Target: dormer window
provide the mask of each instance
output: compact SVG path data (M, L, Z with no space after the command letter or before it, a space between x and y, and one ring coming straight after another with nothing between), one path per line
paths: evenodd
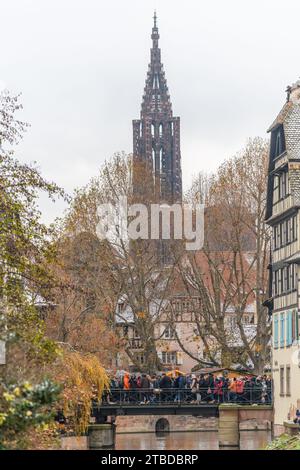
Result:
M273 138L273 158L277 158L280 155L285 151L285 145L284 130L282 125L281 125L274 131Z
M281 154L282 153L281 151L282 145L282 141L280 132L278 132L276 136L275 154L275 157Z
M275 204L289 195L289 181L288 172L286 171L281 172L281 173L274 176L273 195L273 204Z
M279 179L279 199L284 199L289 193L289 184L288 175L287 171L284 171L280 174Z

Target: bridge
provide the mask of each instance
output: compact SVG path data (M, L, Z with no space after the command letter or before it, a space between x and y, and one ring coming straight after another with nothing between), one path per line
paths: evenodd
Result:
M97 423L101 423L105 422L108 416L159 415L188 415L204 417L218 417L220 405L227 404L236 405L240 407L247 406L272 405L272 393L264 395L260 390L256 390L252 388L245 388L242 393L238 394L225 390L220 394L215 394L207 389L198 389L196 393L192 393L191 389L137 389L133 390L111 389L109 393L105 394L101 403L94 403L92 415Z
M104 393L102 401L93 403L91 423L88 434L89 449L113 448L115 440L117 417L126 416L141 416L145 415L160 416L159 421L166 420L166 415L182 415L217 419L219 442L219 448L239 448L240 438L240 433L246 429L272 432L273 420L272 390L267 391L253 387L244 389L242 393L233 393L227 390L215 394L209 389L199 389L195 394L189 389L140 389L130 390L112 389L108 392Z
M202 405L170 403L160 404L147 404L143 405L139 404L125 404L121 403L119 404L108 404L94 405L93 410L93 415L96 419L96 422L104 422L101 418L105 418L109 416L156 415L189 415L207 417L218 417L219 415L218 411L219 405L215 404L202 404Z

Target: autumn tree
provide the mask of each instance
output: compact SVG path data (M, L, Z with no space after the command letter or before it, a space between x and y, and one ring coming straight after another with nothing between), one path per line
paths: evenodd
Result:
M74 351L84 354L94 354L100 359L102 364L108 367L112 365L118 350L118 344L114 329L114 319L111 313L113 308L102 295L104 281L108 276L104 269L102 261L103 257L102 245L96 236L87 232L83 232L71 237L65 237L61 232L54 242L57 255L56 261L51 267L51 272L56 281L46 297L47 301L47 307L44 314L47 335L60 345L69 347Z
M64 191L54 183L45 180L35 166L21 163L15 158L14 149L28 125L17 119L16 114L22 107L17 96L12 96L6 91L0 94L0 301L0 338L6 349L6 364L0 368L0 448L18 448L35 445L40 446L42 441L37 438L44 436L44 427L51 423L58 407L63 407L75 431L85 430L90 416L92 399L101 400L104 389L108 387L108 376L99 359L104 360L103 355L96 355L101 344L110 339L98 320L90 285L91 279L97 269L99 258L90 254L94 252L95 245L91 245L91 240L75 239L68 245L65 239L58 237L59 228L50 228L41 223L38 202L40 193L44 191L52 200L58 196L66 197ZM87 267L83 256L88 257L90 263ZM87 323L85 312L90 314ZM78 258L77 253L85 255ZM109 346L113 352L112 341Z
M52 354L55 349L55 345L45 337L42 324L35 306L36 296L41 288L45 288L49 285L50 279L46 266L48 261L52 258L52 252L49 240L50 231L40 220L40 213L37 206L38 199L41 192L46 193L52 200L57 196L64 196L64 192L55 183L46 181L35 166L21 163L16 158L13 150L28 126L16 118L16 114L22 107L19 101L19 96L13 96L3 91L0 95L0 207L1 214L0 223L0 299L1 307L0 330L0 339L6 344L7 354L7 369L11 358L8 351L11 346L17 344L29 353L33 353L42 358L43 354Z
M270 233L264 222L266 198L267 160L268 148L266 142L259 138L253 138L240 153L222 164L216 173L210 179L208 192L206 184L204 194L196 183L189 194L193 203L206 199L205 228L205 243L201 252L186 254L180 267L187 294L193 305L196 332L205 352L205 358L193 357L204 365L230 365L239 364L247 368L251 363L256 372L261 372L269 359L269 347L270 329L267 312L263 304L267 296L267 268L269 260ZM255 312L255 324L245 324L245 318L250 310ZM184 351L191 355L188 345L182 344L178 338L179 343ZM235 324L229 324L230 314L234 316ZM195 298L200 299L200 304L195 304Z
M125 335L120 337L120 345L137 369L152 372L160 368L161 364L156 351L156 342L159 338L156 326L159 322L168 296L168 292L174 269L174 264L170 263L167 268L162 264L161 255L164 248L162 243L158 240L150 240L140 237L135 240L130 240L125 236L120 235L121 226L127 216L121 222L120 215L116 214L116 219L111 221L109 237L102 239L99 248L101 252L101 268L98 273L98 293L109 308L120 333L122 326L134 327L142 345L140 352L143 354L144 360L132 350L130 338ZM135 162L135 192L132 185L132 159L124 154L117 154L109 161L105 163L98 177L93 179L89 185L77 192L71 206L65 225L66 234L70 237L83 232L95 237L98 232L101 219L98 209L101 205L109 203L117 208L122 197L126 197L128 206L135 203L143 203L148 209L153 198L152 183L152 174L139 162ZM128 223L138 214L129 214Z

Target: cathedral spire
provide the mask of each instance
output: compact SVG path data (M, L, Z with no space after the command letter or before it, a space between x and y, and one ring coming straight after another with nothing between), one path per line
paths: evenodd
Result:
M157 18L156 11L154 11L154 15L153 18L154 22L152 30L152 34L151 36L153 44L152 46L152 50L154 49L158 49L158 45L159 35L157 24Z
M158 44L159 38L159 34L157 24L157 16L155 10L153 20L153 24L151 37L152 41L151 57L147 73L142 102L140 120L133 120L133 153L135 157L138 157L147 162L149 167L152 168L154 179L154 193L160 201L176 202L181 200L182 194L181 168L180 145L180 122L179 118L173 116L172 107L163 65L161 62L161 52Z
M154 18L153 16L154 24L154 28L157 28L157 18L156 9L154 12Z

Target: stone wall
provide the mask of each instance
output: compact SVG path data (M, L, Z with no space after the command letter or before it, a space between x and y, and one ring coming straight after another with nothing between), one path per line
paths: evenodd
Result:
M285 432L285 428L284 425L274 424L273 430L274 438L278 437Z
M262 431L264 434L267 443L267 436L272 434L273 412L272 406L266 405L261 405L255 406L223 404L219 408L219 431L218 435L220 448L240 448L241 440L241 431L251 431L249 432Z
M289 422L284 422L284 432L287 434L291 436L297 435L300 433L300 429L299 424L296 424L291 421Z
M260 407L259 412L254 408L243 409L239 409L239 430L272 430L273 414L273 409L265 409Z
M155 425L159 419L164 418L168 420L170 428L170 432L181 431L218 431L218 418L212 417L207 418L191 416L185 416L159 415L155 416L151 416L118 416L116 419L116 432L119 433L148 432L155 432Z
M87 440L87 436L69 436L67 437L62 437L61 440L61 449L64 450L87 450L88 445Z

